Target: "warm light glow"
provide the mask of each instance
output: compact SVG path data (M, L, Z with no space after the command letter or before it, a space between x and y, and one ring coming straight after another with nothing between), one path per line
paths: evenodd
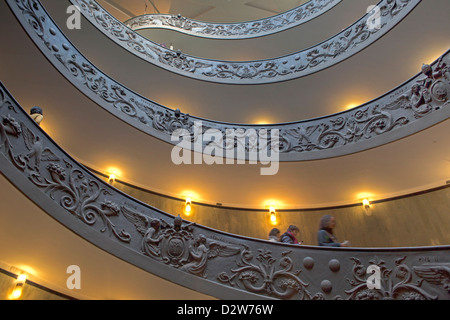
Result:
M19 275L18 276L15 285L9 297L9 299L13 300L17 300L18 299L22 296L23 288L24 285L27 278L26 274L21 274Z
M259 119L255 121L252 123L259 125L265 125L270 124L273 122L266 120L268 119Z
M270 222L272 225L276 225L277 223L277 218L276 214L275 207L271 206L269 208L270 218Z
M31 275L36 276L38 272L33 268L27 265L20 265L17 267L11 267L10 271L13 273L21 275L22 274L23 274L28 277L28 275Z
M10 299L15 300L20 298L22 294L22 287L15 287L12 293L11 294Z
M108 183L112 183L115 182L116 179L122 175L121 171L115 167L109 167L106 171L107 176L108 174Z
M348 110L352 109L361 105L362 104L357 102L353 102L348 104L344 107L344 110Z
M272 214L271 212L271 216L270 219L272 223L276 223L277 221L276 214L274 211Z
M114 167L109 167L106 171L106 172L108 175L112 175L117 176L115 177L121 176L122 172L118 168Z
M375 195L373 193L367 192L361 192L356 195L356 199L360 199L358 200L361 201L364 199L368 199L369 201L374 198Z
M283 204L282 201L278 200L272 198L272 199L265 200L263 204L264 208L269 210L277 208L283 208Z
M369 199L363 199L362 202L364 207L366 208L370 207L370 203Z
M108 178L108 182L111 183L115 182L116 176L114 174L110 174Z
M189 216L191 214L192 210L191 200L188 196L188 198L186 198L185 207L185 214Z
M17 282L21 282L24 283L26 281L27 277L25 274L20 274L17 278Z
M191 203L194 201L199 202L201 202L201 198L200 195L192 190L188 190L186 189L179 193L178 198L188 200L188 198Z

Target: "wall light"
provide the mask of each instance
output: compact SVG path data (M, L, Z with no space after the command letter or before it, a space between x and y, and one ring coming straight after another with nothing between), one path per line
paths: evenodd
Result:
M372 214L371 209L371 205L369 199L366 198L362 200L362 204L365 211L365 213L368 217L369 216Z
M105 173L108 177L108 183L113 184L118 177L121 177L122 173L117 167L113 167L111 166L106 169Z
M186 198L185 207L185 213L188 217L191 214L192 210L192 205L191 200L190 198Z
M270 216L270 220L271 224L276 224L277 222L277 218L275 209L272 205L269 209Z
M116 177L115 175L111 173L108 178L108 183L113 184L115 181Z
M27 278L26 274L19 274L15 283L15 285L11 293L9 298L12 300L16 300L20 298L22 296L23 288Z

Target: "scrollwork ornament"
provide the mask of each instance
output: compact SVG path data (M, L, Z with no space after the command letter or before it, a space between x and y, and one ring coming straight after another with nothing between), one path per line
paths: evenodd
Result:
M279 161L295 161L312 160L354 152L391 142L392 137L398 140L399 132L404 136L415 130L400 130L408 126L424 129L419 120L444 109L439 119L435 118L433 124L446 119L448 112L450 79L448 51L438 61L425 67L419 75L382 97L354 109L320 118L265 126L232 124L203 119L166 108L129 90L104 74L82 56L58 30L50 18L40 6L38 1L19 1L25 5L14 7L14 0L7 0L13 10L26 29L30 21L21 19L25 15L33 14L43 25L44 34L30 35L54 64L75 86L101 106L124 121L151 135L173 144L172 135L178 129L183 129L191 135L185 141L196 142L206 130L224 133L231 128L239 132L251 129L256 131L256 137L263 137L265 131L279 131L279 144L271 146L279 152ZM297 54L292 58L303 66L321 64L323 54L334 56L339 55L365 36L367 30L361 25L355 24L351 30L347 30L343 39L335 39L337 42L330 46L324 43L322 49L313 49L306 60ZM187 56L179 52L175 53L157 47L159 54L168 54L167 58L177 65L190 69L202 68L206 72L215 72L209 66L197 65ZM272 73L274 65L268 62L257 62L238 71L244 77L252 77L258 73ZM412 0L388 1L382 12L385 17L398 16L408 6L413 5ZM221 77L227 77L242 66L234 64L221 66ZM224 151L237 146L223 135L221 147ZM239 146L247 152L254 150L253 142L245 142L244 146ZM288 59L282 62L286 72L293 72ZM202 144L202 152L209 145L219 143L205 140ZM237 158L236 152L224 152L224 157ZM197 121L202 123L202 131L195 130ZM29 33L37 32L31 24Z
M301 270L292 270L294 267L292 258L289 257L290 251L283 252L279 260L274 258L272 252L264 249L258 249L258 253L255 257L248 247L241 252L241 259L237 264L237 268L231 269L232 276L225 272L219 273L217 277L219 281L226 283L234 287L242 287L249 292L262 294L282 299L288 299L294 297L301 300L312 299L321 299L318 295L313 296L305 289L310 285L299 278Z
M221 61L198 58L170 50L147 39L132 31L123 25L120 29L116 26L119 22L93 0L70 0L76 5L80 6L82 14L101 31L121 46L147 61L174 72L193 78L214 82L237 84L252 84L269 83L287 80L305 76L336 64L366 47L387 32L416 6L421 0L403 0L399 1L381 0L378 5L381 9L381 19L380 28L368 28L369 13L365 15L355 23L340 33L326 41L311 48L282 57L257 61L238 62L230 61ZM263 30L271 29L271 23L255 23L253 27L257 26ZM172 25L189 25L182 22L182 18L176 17ZM225 33L225 28L221 27L220 34ZM237 29L242 29L242 24L238 24ZM251 34L256 34L254 28ZM210 30L208 34L215 33Z
M380 282L381 288L377 289L369 289L367 285L366 274L366 268L358 258L350 258L354 261L353 270L353 279L346 279L353 288L344 292L349 295L348 299L355 300L435 300L438 296L430 293L421 288L423 280L413 280L413 273L410 266L404 263L407 257L403 256L394 261L394 266L391 270L387 267L385 261L381 260L377 261L372 260L368 263L378 266L380 273Z
M44 210L67 227L94 244L143 269L179 284L190 286L186 279L202 285L195 287L208 288L208 294L222 298L231 297L317 300L322 299L449 299L450 290L448 253L450 246L375 251L379 257L373 258L374 250L359 249L347 251L336 248L333 252L306 246L291 246L229 234L203 227L165 213L126 196L89 172L86 168L74 161L56 145L0 84L0 161L2 174ZM367 283L368 268L362 261L370 266L377 266L380 271L380 289L369 289ZM305 142L318 129L305 127L291 133ZM375 115L368 109L355 117L364 123ZM348 119L341 117L334 124L334 129L347 125ZM177 111L177 117L182 117L181 112Z
M4 149L13 165L25 174L32 183L50 198L58 202L61 207L88 225L94 225L99 216L104 223L101 232L108 230L113 233L115 237L125 242L130 242L130 235L123 230L118 232L110 218L118 215L117 206L103 197L110 193L93 179L87 178L81 170L75 168L67 161L59 157L53 148L45 146L44 139L23 123L19 123L16 119L9 115L3 116L0 125L0 147ZM16 141L14 148L10 136L17 140L21 136L23 142L20 149Z
M264 19L246 22L232 23L214 23L198 21L187 18L180 15L148 14L134 17L123 23L128 27L133 30L149 28L167 28L188 34L200 37L220 39L247 39L271 34L294 27L311 20L329 10L342 1L340 0L311 0L306 3L283 13L270 17ZM84 6L88 6L85 0L76 0ZM93 14L92 9L89 13Z

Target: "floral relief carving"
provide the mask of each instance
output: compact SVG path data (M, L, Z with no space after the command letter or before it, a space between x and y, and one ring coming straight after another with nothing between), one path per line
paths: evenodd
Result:
M156 14L148 14L134 17L123 23L132 30L137 30L147 28L168 28L199 37L222 39L243 39L262 36L288 29L306 22L326 12L342 1L340 0L311 0L306 3L286 12L260 20L236 23L214 23L198 21L187 18L180 15ZM93 4L87 0L77 0L87 6Z
M358 258L351 258L354 262L352 271L353 275L353 279L347 279L349 283L353 288L344 292L349 295L348 299L363 300L390 300L394 299L403 300L433 300L438 298L438 296L428 292L422 288L423 279L414 280L413 271L416 267L411 268L405 261L408 257L405 256L395 259L393 268L389 269L384 260L372 260L368 262L372 265L379 266L381 273L380 281L381 289L370 289L367 287L366 272L366 268Z
M101 106L132 125L136 126L147 133L161 138L165 141L174 144L170 137L176 129L185 129L191 134L190 141L197 141L197 133L202 133L210 129L223 133L224 141L214 141L214 144L221 143L224 150L235 145L226 139L225 131L231 126L238 131L255 130L258 137L273 129L279 129L279 144L273 145L271 149L279 152L281 161L295 161L321 158L321 152L339 150L342 146L356 145L363 150L365 145L359 142L371 140L375 137L388 136L392 132L400 128L417 123L422 118L448 107L449 87L450 87L449 56L447 51L434 65L424 65L421 74L409 82L392 91L388 95L356 108L345 112L318 119L266 126L253 126L225 124L194 117L179 111L166 108L138 95L106 76L79 53L62 34L57 33L57 28L37 3L24 0L16 0L18 11L18 19L22 13L26 23L32 29L43 46L61 65L56 65L71 82ZM386 15L397 14L404 4L409 2L389 1L382 13ZM195 131L197 121L202 122L202 132ZM247 142L243 150L251 150L252 146ZM270 72L271 65L261 67ZM212 141L203 141L204 148ZM315 54L311 61L319 62ZM184 65L182 54L179 62ZM245 73L257 72L249 69Z
M118 231L110 218L119 214L117 205L105 197L112 194L95 180L86 176L82 170L74 167L71 163L57 155L51 148L44 145L44 139L39 135L34 133L31 129L8 114L1 117L2 121L0 125L0 148L4 148L5 152L14 166L20 170L31 182L49 197L57 202L64 209L88 225L94 225L99 217L103 221L103 227L99 230L103 233L108 230L118 239L125 242L130 242L130 235L124 231ZM11 142L11 137L16 140L22 138L24 152L17 152L19 145L15 142Z
M94 233L104 238L96 241L112 241L112 248L118 248L119 256L129 249L143 257L138 266L148 270L154 261L160 263L165 267L180 271L183 275L180 285L187 275L196 277L197 281L206 280L205 286L215 286L214 291L220 298L221 290L236 290L236 294L247 293L251 297L266 297L278 299L344 299L404 299L449 299L449 274L448 247L436 248L417 248L414 259L401 252L394 255L389 251L374 253L381 258L371 258L368 264L379 266L381 289L369 289L367 285L367 269L360 260L362 256L367 256L367 252L361 251L361 256L352 256L354 251L347 252L338 250L330 252L304 246L285 246L269 242L222 233L184 221L179 217L172 217L124 195L89 173L86 169L71 159L51 141L39 127L17 104L0 85L0 149L1 171L13 182L20 175L34 188L22 191L33 199L38 197L58 206L64 210L53 217L60 221L62 215L73 218L62 222L69 228L84 226L83 232L79 235L87 238ZM354 263L344 261L344 256ZM331 258L333 253L341 256ZM339 284L341 278L345 285Z
M237 264L237 268L231 269L232 276L225 272L221 272L218 276L218 280L234 287L242 287L249 292L262 294L281 299L288 299L294 297L301 300L312 299L323 299L323 295L319 293L313 296L305 289L310 285L299 278L301 270L292 270L294 266L293 259L289 256L292 251L286 251L281 253L281 259L274 258L272 252L264 249L258 249L258 253L255 258L253 252L247 247L241 253L241 259Z
M204 59L187 55L180 52L175 52L150 41L129 29L105 10L94 0L71 0L74 4L79 6L83 15L101 31L121 46L147 61L174 72L187 76L208 81L225 83L240 84L267 83L287 80L307 75L321 70L339 62L368 46L392 28L418 4L421 0L383 0L378 3L380 10L380 28L369 28L367 21L372 16L368 13L355 23L335 36L326 41L311 48L282 57L265 60L242 62L220 61Z

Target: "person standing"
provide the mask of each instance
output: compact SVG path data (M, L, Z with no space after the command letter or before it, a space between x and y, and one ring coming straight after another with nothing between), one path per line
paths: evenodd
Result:
M330 215L326 215L321 218L319 226L318 235L318 242L319 246L342 247L346 247L350 244L347 240L341 243L339 243L333 233L333 229L334 229L336 225L336 218Z

